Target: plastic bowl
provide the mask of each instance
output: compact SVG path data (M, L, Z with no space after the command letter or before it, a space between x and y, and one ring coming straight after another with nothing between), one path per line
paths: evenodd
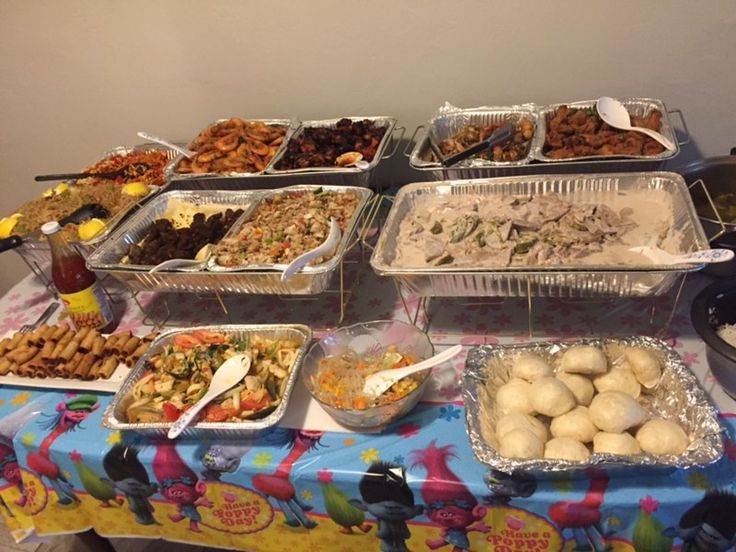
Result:
M736 324L736 281L731 280L713 283L701 291L694 300L691 310L691 317L694 328L706 345L706 356L711 372L727 394L736 399L736 347L731 346L717 334L717 328L724 324Z
M430 370L424 372L424 376L418 387L407 395L391 403L360 410L335 407L320 400L316 395L312 380L318 369L321 360L329 356L343 354L350 348L362 357L368 354L383 351L392 344L403 353L412 353L421 361L434 355L434 348L426 333L407 323L393 320L378 320L340 328L328 334L310 348L303 361L300 376L306 388L323 409L339 423L353 429L374 429L382 427L402 417L412 410L419 401L430 379Z

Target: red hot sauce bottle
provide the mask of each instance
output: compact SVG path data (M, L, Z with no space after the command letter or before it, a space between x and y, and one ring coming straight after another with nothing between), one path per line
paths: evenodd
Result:
M84 258L72 247L66 242L59 232L61 228L57 221L45 223L41 228L42 233L46 235L50 245L52 260L52 279L62 302L76 328L89 327L97 329L103 333L109 333L115 328L114 317L108 300L94 273L87 268Z

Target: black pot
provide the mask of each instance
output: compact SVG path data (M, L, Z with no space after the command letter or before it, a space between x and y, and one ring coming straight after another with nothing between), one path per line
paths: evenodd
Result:
M723 193L736 192L736 148L732 148L731 155L709 158L691 163L675 171L683 176L688 185L701 179L712 197ZM711 240L711 247L723 247L736 251L736 224L725 223L727 233L720 237ZM736 259L730 262L710 265L705 268L704 272L717 277L722 277L736 275ZM706 236L710 239L721 231L721 227L714 215L699 217L704 229ZM702 186L696 185L689 190L696 208L700 206L712 210Z
M717 328L724 324L736 324L736 280L716 282L703 289L694 300L691 310L691 320L696 331L700 337L706 344L706 355L712 374L723 388L727 394L736 399L736 347L730 345L717 335Z

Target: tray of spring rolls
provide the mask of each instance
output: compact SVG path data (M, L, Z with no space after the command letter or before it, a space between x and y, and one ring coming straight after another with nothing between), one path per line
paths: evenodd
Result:
M418 296L634 297L663 295L685 273L701 269L703 264L665 264L631 248L644 247L673 254L694 252L709 248L683 178L672 172L522 176L409 184L398 192L370 262L377 274L390 277Z
M311 340L311 330L306 326L295 324L275 325L237 325L205 326L167 331L155 339L148 351L140 358L104 413L103 424L109 428L164 436L178 417L206 393L213 375L226 359L238 354L249 355L251 362L248 374L232 388L215 398L201 413L196 421L181 434L185 437L219 437L254 435L276 425L285 413L306 350Z
M35 330L24 333L18 332L12 333L0 340L0 384L31 387L113 392L117 391L133 365L142 357L157 334L153 333L138 337L127 331L104 335L93 329L83 328L76 330L64 322L54 325L43 324Z
M361 216L374 195L369 189L359 187L300 185L276 190L230 191L172 191L157 197L132 217L87 259L92 270L110 273L133 289L141 291L175 291L274 294L317 294L326 289L348 250L355 242ZM331 217L336 219L343 234L334 252L314 261L286 282L281 281L282 272L289 262L323 243L329 232ZM158 264L173 259L192 261L186 268L169 268L152 271Z
M639 126L660 132L674 144L673 148L666 148L644 134L613 128L602 121L596 111L596 99L542 106L532 103L510 106L460 108L448 103L440 107L426 124L419 127L415 133L422 132L408 156L413 169L428 173L436 180L485 177L545 172L553 173L656 170L667 160L679 155L679 145L669 114L677 113L685 126L681 111L667 109L661 100L650 98L621 98L621 102L629 113L633 126ZM462 152L488 137L495 130L506 124L513 124L515 131L511 139L490 149L485 150L450 167L443 167L443 159Z
M505 472L524 470L539 473L588 468L597 465L648 468L685 468L707 465L718 460L724 453L723 429L717 418L717 409L676 351L658 339L640 336L616 339L590 338L578 341L479 346L469 351L462 382L469 438L475 456L483 463Z

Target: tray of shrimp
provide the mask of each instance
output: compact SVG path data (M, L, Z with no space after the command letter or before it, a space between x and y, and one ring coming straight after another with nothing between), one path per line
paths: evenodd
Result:
M235 177L254 176L263 174L283 149L289 138L298 127L298 122L287 119L245 119L234 117L216 121L200 132L196 138L186 146L196 154L189 158L179 155L167 165L165 173L168 179L173 180L195 179L211 177Z

